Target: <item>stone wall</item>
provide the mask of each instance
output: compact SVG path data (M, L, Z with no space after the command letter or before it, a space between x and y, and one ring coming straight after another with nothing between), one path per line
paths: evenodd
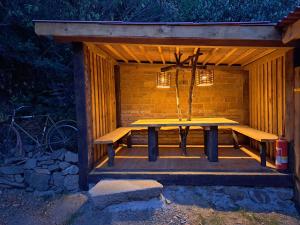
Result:
M173 76L170 89L160 89L156 88L156 74L160 69L161 65L121 65L121 120L122 126L127 126L132 122L138 119L147 118L177 118L175 91L175 81ZM193 101L193 117L224 117L235 120L243 124L249 124L249 107L248 78L248 72L243 70L231 69L224 70L217 69L215 72L215 81L213 86L209 87L195 87ZM180 73L179 85L182 109L185 117L187 110L187 102L190 76L190 72ZM178 131L159 131L159 140L161 144L176 144L178 141ZM191 131L188 138L188 144L203 144L202 132L196 131ZM232 139L229 132L221 131L219 138L220 144L232 144ZM133 143L147 144L146 133L136 132L133 138Z
M34 146L27 145L23 147L26 156L13 157L2 159L0 169L0 187L11 188L24 188L28 191L34 192L36 196L54 195L55 193L72 192L79 190L78 181L78 174L79 170L78 165L78 154L64 149L61 149L54 152L36 151L35 150Z

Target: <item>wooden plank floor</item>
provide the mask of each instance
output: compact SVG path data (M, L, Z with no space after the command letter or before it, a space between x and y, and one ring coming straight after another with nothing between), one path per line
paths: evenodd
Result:
M115 159L115 165L109 168L105 160L97 166L89 175L90 182L96 182L103 178L128 179L155 179L167 185L173 184L190 185L230 185L253 186L265 186L288 187L292 186L292 178L290 174L279 173L271 167L261 167L259 162L242 151L229 147L219 147L219 162L209 162L203 152L203 147L188 147L188 156L182 156L180 149L176 147L160 147L160 156L156 162L149 162L147 155L147 147L134 147L130 149L123 148L117 152Z
M219 147L219 162L209 162L206 157L203 151L203 147L196 147L188 148L188 156L182 156L180 149L175 147L160 147L160 155L157 161L153 162L149 162L148 160L146 147L135 147L130 149L124 148L117 152L115 159L115 165L112 167L108 167L107 162L97 167L97 171L212 171L235 172L269 172L274 171L269 168L261 167L257 161L240 150L229 147Z

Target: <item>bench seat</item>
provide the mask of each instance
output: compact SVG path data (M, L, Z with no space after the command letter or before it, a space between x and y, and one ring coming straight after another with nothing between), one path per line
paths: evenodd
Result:
M112 144L116 142L128 134L131 130L131 128L129 127L122 127L118 128L109 133L108 133L101 137L96 139L94 142L96 144Z
M107 150L108 152L108 166L113 166L114 162L115 152L114 147L114 143L115 143L124 137L127 136L127 147L130 148L131 146L131 140L130 140L132 128L130 127L120 127L106 134L101 137L96 139L94 142L94 144L107 144L108 148Z
M239 133L248 137L259 142L260 154L261 161L261 165L265 167L266 165L266 145L267 143L271 143L277 140L278 138L278 136L277 135L258 130L254 128L249 127L249 126L240 125L238 126L231 126L233 138L235 143L235 147L239 147L238 141L236 133Z
M242 125L238 126L232 126L231 128L232 130L242 134L246 136L250 137L250 138L260 142L273 142L277 140L278 138L278 136L274 134L269 133L252 128L248 126L245 126Z

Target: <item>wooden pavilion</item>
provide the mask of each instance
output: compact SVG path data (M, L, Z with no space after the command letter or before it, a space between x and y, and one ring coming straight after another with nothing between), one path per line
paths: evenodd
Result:
M80 184L83 189L88 188L87 184L103 178L154 178L168 184L173 183L192 185L199 184L278 186L290 186L295 184L296 190L300 190L300 147L299 132L300 128L298 88L300 84L299 40L300 36L300 13L297 9L293 14L276 24L267 22L205 23L153 23L86 21L49 21L41 20L35 21L35 30L38 35L54 37L58 41L74 43L74 75L78 126L80 131L79 140ZM247 126L248 130L235 128L242 147L238 150L233 149L232 145L231 128L225 127L218 130L219 135L220 157L219 162L208 162L200 148L205 141L201 129L191 129L188 139L188 156L181 156L178 150L178 130L172 128L158 129L159 141L162 150L158 160L154 162L147 162L147 133L143 127L133 129L130 125L138 119L163 118L177 118L173 77L170 89L156 89L156 76L162 67L175 64L174 53L182 53L184 58L194 54L199 47L203 54L198 59L198 64L215 70L214 86L195 88L193 106L193 117L222 117L230 119ZM275 159L274 137L284 136L289 143L289 173L280 173L272 168ZM183 107L187 97L185 93L190 76L190 71L182 71L179 80ZM262 156L256 150L263 146L267 156L266 167L258 162ZM120 137L127 137L127 147L112 150L114 142L120 144ZM114 167L108 167L107 150L113 151ZM300 200L298 193L295 199ZM119 127L123 128L114 132Z

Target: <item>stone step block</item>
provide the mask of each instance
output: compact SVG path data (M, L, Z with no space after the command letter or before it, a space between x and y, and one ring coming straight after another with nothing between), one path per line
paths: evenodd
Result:
M118 204L123 202L136 201L140 201L147 200L152 198L159 197L163 189L163 185L158 182L154 180L148 180L126 179L111 179L107 180L102 180L97 183L94 187L89 190L89 194L92 201L96 207L102 209L110 205L114 204Z

